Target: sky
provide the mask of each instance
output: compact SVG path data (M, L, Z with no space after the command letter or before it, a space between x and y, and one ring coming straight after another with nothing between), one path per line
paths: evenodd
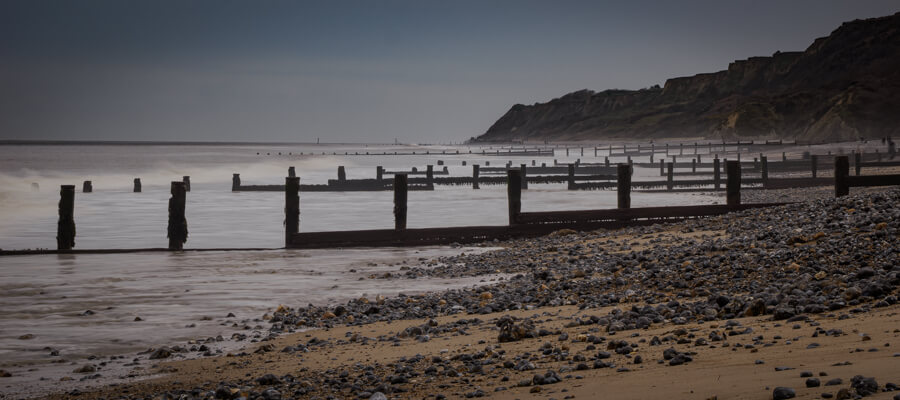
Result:
M366 0L292 1L262 0L0 0L0 140L240 141L245 142L373 142L438 143L459 142L483 133L514 104L544 102L576 90L638 89L664 83L666 79L725 69L730 61L782 51L804 50L817 37L826 36L844 21L888 15L900 11L897 0L685 1Z

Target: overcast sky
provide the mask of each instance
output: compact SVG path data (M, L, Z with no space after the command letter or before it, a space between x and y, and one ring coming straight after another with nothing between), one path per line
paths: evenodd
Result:
M844 21L887 15L900 11L897 1L540 1L374 1L243 1L151 0L144 1L36 0L0 0L0 139L266 141L377 142L457 142L482 133L513 104L543 102L578 89L637 89L663 83L668 78L725 69L732 60L790 50L804 50L815 38L827 35Z

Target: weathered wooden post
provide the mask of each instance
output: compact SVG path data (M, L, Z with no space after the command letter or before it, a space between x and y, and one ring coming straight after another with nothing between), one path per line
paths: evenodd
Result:
M240 191L241 182L240 175L241 174L235 173L233 174L232 183L232 190L233 192Z
M692 172L695 173L696 173L696 163L697 165L696 159L692 159L691 162L692 166L691 164Z
M664 176L665 174L665 163L664 159L660 159L659 162L660 176Z
M890 155L890 159L894 158L896 154L896 146L895 142L891 139L889 139L888 144L888 154Z
M427 184L429 187L433 187L434 183L433 184L434 180L433 165L427 165L426 168L426 178Z
M60 199L58 207L59 217L58 221L57 244L58 250L71 250L75 244L74 240L76 233L74 218L74 205L75 185L61 185L60 194Z
M293 166L289 166L288 171L288 177L296 177L295 167Z
M380 182L381 180L382 182L383 178L384 168L381 166L376 166L376 180Z
M344 166L339 166L338 169L338 179L339 181L343 181L346 180L346 174Z
M183 178L182 182L184 183L185 189L186 192L190 192L191 186L190 180L190 176L183 176Z
M569 149L570 148L566 147L566 156L569 156Z
M680 149L679 151L679 155L683 155L684 154L683 151L684 143L680 143L679 145Z
M299 233L300 215L300 205L299 196L300 178L288 176L285 182L285 246L287 247L291 245L293 235Z
M584 156L584 147L581 147L580 150L580 155L583 156Z
M466 166L467 164L467 163L464 159L461 163L462 166Z
M142 186L141 179L139 178L134 178L133 183L133 191L134 193L138 193L142 192Z
M727 177L726 188L726 201L728 206L741 205L741 200L740 190L741 184L741 166L739 161L726 161L726 173Z
M91 193L92 191L92 181L87 180L83 182L83 187L82 189L83 193Z
M474 164L472 165L473 169L473 189L478 189L480 188L479 183L479 168L480 168L478 164Z
M667 162L667 190L671 191L674 187L674 164L673 162L669 162L668 164Z
M575 165L573 164L568 164L568 178L567 182L568 184L567 189L570 190L575 190Z
M768 171L767 156L762 155L760 156L761 174L761 178L763 182L763 187L766 187L768 182Z
M598 151L596 147L595 146L593 150L594 152L594 156L595 158L599 155L598 154L597 155Z
M861 166L862 158L862 153L858 152L854 154L854 159L855 175L858 176L861 174L861 170L862 164Z
M627 158L627 163L630 164L632 163L632 159L630 155L628 155Z
M817 177L817 164L818 156L816 155L811 155L810 157L810 161L812 177L815 178Z
M524 189L528 189L527 174L526 164L521 164L520 167L522 183L521 185L523 190Z
M532 166L536 166L536 160L533 159L531 163Z
M651 153L649 157L649 162L652 164L654 161L654 153L651 152Z
M623 209L630 208L631 175L631 166L627 164L618 164L617 169L617 180L618 208Z
M849 158L846 156L836 156L834 162L834 177L835 197L845 196L849 194Z
M720 182L721 178L720 165L720 161L718 157L716 157L713 161L714 186L714 188L716 191L720 190Z
M519 214L521 210L521 175L519 170L511 170L513 169L507 171L508 200L509 222L510 225L515 225Z
M408 181L407 174L394 174L394 204L395 226L395 230L405 230L407 225L407 188Z
M787 161L786 152L782 152L782 162Z
M169 240L168 250L182 250L184 244L187 240L188 234L187 222L185 217L186 195L185 183L175 181L171 183L171 197L169 201L169 207L168 232L167 236Z
M604 161L605 167L609 167L610 165L609 157L607 157L609 156L605 157Z

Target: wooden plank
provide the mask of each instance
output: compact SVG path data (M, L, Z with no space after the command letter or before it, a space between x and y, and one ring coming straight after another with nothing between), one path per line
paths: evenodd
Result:
M853 176L847 178L850 187L860 187L883 186L889 186L900 185L900 174L896 174L894 175L885 175L863 176Z
M627 219L691 218L720 215L730 212L753 208L777 206L786 203L759 203L755 204L743 204L734 206L722 205L680 206L648 207L639 208L594 210L535 212L520 213L517 221L521 224L563 223L576 221L607 221Z

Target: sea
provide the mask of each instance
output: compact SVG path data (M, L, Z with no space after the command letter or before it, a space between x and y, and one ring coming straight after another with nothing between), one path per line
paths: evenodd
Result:
M556 149L553 156L480 155L482 150L497 151L497 147L388 144L152 144L91 143L87 144L0 144L0 249L54 249L60 185L75 185L76 249L127 249L165 247L170 183L190 175L191 189L185 202L189 233L186 249L223 249L203 252L0 256L0 368L14 375L0 381L0 395L14 396L43 387L52 388L77 365L92 357L132 354L155 347L233 333L235 321L258 319L281 304L293 307L345 301L359 296L396 295L490 283L503 277L399 280L367 279L372 274L396 270L399 265L419 265L433 257L485 251L491 247L446 247L310 250L284 250L284 195L280 192L231 192L232 174L239 173L243 184L282 184L291 165L304 184L323 184L337 176L338 166L344 166L348 178L375 178L377 165L391 171L447 167L451 176L471 176L472 164L497 166L541 163L603 162L605 149L595 157L592 149ZM485 185L479 191L467 186L437 186L434 191L409 192L408 223L409 228L478 225L503 225L507 223L506 187ZM301 232L393 228L393 193L385 192L300 192ZM565 184L532 184L522 195L522 211L567 210L615 208L615 191L568 191ZM632 193L632 207L722 203L723 199L706 193ZM633 181L659 179L658 168L636 168ZM133 178L141 178L142 193L133 193ZM82 193L82 182L91 180L94 192ZM232 251L251 247L268 250ZM417 155L381 155L396 152Z

